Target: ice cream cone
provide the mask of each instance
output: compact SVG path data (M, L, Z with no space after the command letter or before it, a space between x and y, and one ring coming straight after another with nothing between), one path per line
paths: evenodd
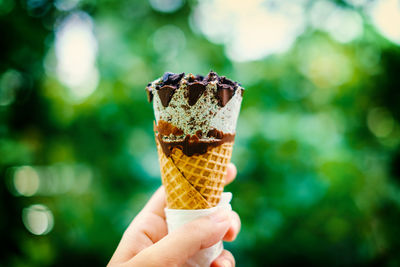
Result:
M146 88L150 103L152 100L156 119L154 127L162 178L166 193L167 207L171 209L205 209L214 207L219 203L224 185L224 179L231 156L235 134L236 123L240 108L244 89L237 83L230 80L211 71L206 77L200 75L165 73L161 78L149 83Z
M216 206L219 202L224 186L224 178L226 174L226 170L232 153L233 143L225 143L219 146L209 149L206 154L199 155L187 156L178 148L173 149L170 157L166 157L157 139L156 139L161 171L162 180L166 193L167 207L173 209L204 209Z

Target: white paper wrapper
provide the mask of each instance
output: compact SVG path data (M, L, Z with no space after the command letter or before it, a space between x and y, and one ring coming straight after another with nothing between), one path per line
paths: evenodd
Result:
M185 224L196 219L196 218L208 215L212 213L217 209L221 209L232 210L230 203L232 197L232 193L228 192L224 192L221 197L220 203L215 207L209 209L191 210L165 209L166 219L169 233L180 227ZM200 251L187 261L184 267L209 267L213 260L214 260L219 256L223 249L223 245L221 241L211 247L204 249Z

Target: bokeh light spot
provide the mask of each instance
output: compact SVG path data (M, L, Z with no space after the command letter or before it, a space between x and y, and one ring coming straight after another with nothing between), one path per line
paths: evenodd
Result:
M329 152L333 148L337 147L341 139L341 135L339 133L338 126L336 125L334 117L328 113L319 113L321 114L309 115L305 115L301 117L297 120L296 131L297 137L305 143L312 145L319 148L321 154L326 151Z
M11 176L10 191L17 196L53 196L65 194L71 194L78 195L87 193L91 185L93 177L93 173L92 169L85 165L81 164L76 164L72 165L59 163L57 164L46 166L23 166L12 168Z
M54 4L57 9L63 11L67 11L73 9L75 7L76 7L80 0L55 0Z
M303 32L305 27L304 10L304 1L273 1L265 2L260 0L247 2L238 0L233 1L225 0L214 0L212 1L200 1L192 14L193 26L198 29L211 41L215 43L223 43L226 47L226 53L229 58L236 61L248 61L260 59L271 54L280 53L287 51L299 35Z
M369 0L345 0L345 2L356 7L361 7L368 3L369 2L371 1Z
M21 86L22 84L22 77L21 75L18 71L11 69L9 70L8 70L0 76L0 106L6 106L10 104L15 100L16 92Z
M39 176L36 170L33 168L29 166L23 166L15 170L13 179L14 187L18 194L24 196L32 196L38 191L40 183Z
M83 100L94 92L98 84L99 78L99 73L95 64L97 52L97 41L93 32L93 23L91 18L85 12L78 12L70 15L62 22L56 33L56 40L55 44L56 48L57 64L57 72L59 80L69 88L73 96L78 100Z
M389 136L392 131L394 127L394 120L390 113L384 108L374 108L369 111L367 118L367 123L368 127L373 134L378 137L383 138Z
M314 84L316 86L320 88L330 88L340 86L347 82L353 77L354 71L354 67L352 64L351 60L348 56L335 46L324 40L321 40L303 45L301 54L300 55L299 66L304 75L306 75Z
M24 224L28 231L35 235L44 235L50 232L54 225L54 221L52 212L48 208L48 207L42 204L35 204L23 209L22 214L22 219Z
M183 6L184 2L183 0L149 0L151 7L155 10L161 12L167 13L171 13L176 11L181 7Z
M339 42L346 43L354 40L361 36L363 32L363 24L361 16L355 11L348 9L340 7L329 1L318 1L311 7L311 13L310 17L311 21L311 25L315 28L328 32L332 37L334 39Z
M155 179L159 179L160 173L160 169L158 164L154 164L154 163L158 163L158 159L157 154L153 151L149 152L148 152L143 155L142 154L141 160L140 162L142 166L144 171L146 172L147 176Z
M381 0L373 2L375 3L370 10L371 17L374 24L377 28L381 34L391 41L399 45L400 45L400 1L396 0Z
M168 60L175 58L181 50L185 47L186 39L184 34L181 29L173 25L167 25L160 28L154 33L153 38L153 43L155 51L159 54L161 58Z

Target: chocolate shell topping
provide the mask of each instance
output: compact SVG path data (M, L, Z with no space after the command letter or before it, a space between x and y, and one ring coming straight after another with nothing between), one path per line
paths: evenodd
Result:
M188 87L187 98L188 96L188 104L191 106L195 105L197 101L204 92L206 90L206 86L204 83L200 82L194 82L188 85Z
M167 107L176 89L176 87L169 85L164 85L164 86L157 90L162 104L165 107Z
M204 80L204 76L200 75L195 75L197 76L190 75L188 78L188 82L200 82Z
M231 88L227 87L219 87L217 91L217 97L220 106L224 107L227 103L233 96L235 92Z
M184 77L185 73L175 74L170 72L166 72L163 76L161 82L161 83L156 85L156 89L160 98L161 102L164 107L167 107L175 92L175 91L179 86L180 80ZM147 90L148 92L152 93L151 90Z
M184 77L185 73L175 74L176 73L167 72L163 74L162 81L162 85L169 85L178 86L181 79Z
M218 79L218 77L219 77L217 73L211 70L207 75L205 78L205 79L207 82L212 81Z
M210 71L207 76L197 75L196 76L189 74L187 80L188 83L187 88L188 91L186 95L190 106L194 106L204 92L209 82L213 81L217 81L217 86L216 97L220 106L224 107L238 90L240 84L229 79L224 76L219 76L215 71ZM179 88L180 82L185 75L185 73L176 74L170 72L166 72L155 86L157 92L164 107L167 107L175 92ZM153 98L154 90L152 90L151 83L147 85L146 90L149 102L151 102ZM240 88L241 95L243 95L243 88Z
M153 99L153 94L151 86L151 83L148 83L146 89L147 98L150 103L151 103L151 102Z

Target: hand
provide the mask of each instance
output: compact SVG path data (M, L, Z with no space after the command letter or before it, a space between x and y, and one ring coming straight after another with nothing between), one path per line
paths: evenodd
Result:
M199 218L185 225L173 232L167 235L167 227L164 210L165 206L165 192L162 186L154 194L143 209L134 219L124 233L122 238L117 248L108 265L113 266L181 266L192 256L200 250L211 246L222 240L227 241L233 241L236 237L240 229L240 219L236 212L219 210L210 215ZM225 249L211 265L213 267L228 267L236 265L233 255ZM237 173L236 168L233 164L229 164L227 172L226 183L227 184L233 181Z

